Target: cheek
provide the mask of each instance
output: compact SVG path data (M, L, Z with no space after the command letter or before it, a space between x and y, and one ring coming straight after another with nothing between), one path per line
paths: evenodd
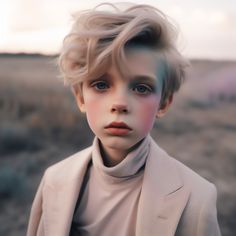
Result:
M100 117L103 112L102 113L102 108L104 107L102 102L97 99L88 99L86 102L86 114L88 123L91 129L94 131L96 130L96 128L101 120Z
M145 109L144 109L142 113L140 115L140 121L142 124L143 125L139 127L142 127L142 131L145 132L145 133L150 131L153 125L155 118L155 114L157 114L149 111L151 110Z
M158 99L155 95L155 98L150 99L146 101L142 104L142 108L140 110L138 116L137 114L140 124L141 122L140 127L142 127L143 132L148 132L151 130L154 123L155 119L159 104L159 96Z

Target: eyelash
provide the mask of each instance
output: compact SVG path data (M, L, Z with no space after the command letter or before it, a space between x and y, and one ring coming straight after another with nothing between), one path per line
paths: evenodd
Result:
M138 94L141 95L147 95L153 92L154 91L152 87L148 85L144 84L137 84L131 89L134 91ZM141 89L139 88L144 89L145 89L145 90L141 92L136 89Z
M109 87L108 83L104 81L95 81L91 83L91 87L96 88L94 89L98 91L101 92L108 89ZM100 88L97 86L102 85L106 87L107 88L102 87L104 88Z
M132 86L131 90L135 92L136 94L141 95L147 95L154 92L154 90L152 86L145 84L140 84L142 83L133 85ZM95 81L93 82L89 85L97 91L100 92L104 92L108 89L110 88L109 83L105 81ZM137 90L141 88L142 89L144 89L144 91L139 91ZM99 89L99 86L103 86L101 87Z

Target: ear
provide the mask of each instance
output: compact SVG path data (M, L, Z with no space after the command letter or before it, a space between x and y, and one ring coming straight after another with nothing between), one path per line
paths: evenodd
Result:
M160 118L164 116L168 110L173 100L173 94L171 95L167 98L165 102L162 106L162 107L158 109L156 116L156 118Z
M82 113L85 113L86 111L84 100L84 98L82 92L82 85L81 85L75 84L77 85L73 85L71 88L76 100L77 104L77 105Z

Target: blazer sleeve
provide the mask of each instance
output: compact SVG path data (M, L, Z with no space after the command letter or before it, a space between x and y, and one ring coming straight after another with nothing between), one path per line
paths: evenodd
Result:
M212 184L208 195L207 195L203 204L202 205L199 216L198 220L197 235L200 236L221 236L221 232L220 231L218 222L217 217L216 203L217 197L217 192L215 186Z
M31 209L28 226L27 232L27 236L42 236L44 235L43 228L43 220L42 213L43 215L42 206L43 202L42 195L44 183L44 176L41 181L35 196Z

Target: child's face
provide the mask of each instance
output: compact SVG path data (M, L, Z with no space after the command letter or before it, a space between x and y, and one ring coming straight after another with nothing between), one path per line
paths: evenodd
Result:
M82 112L86 112L87 119L91 129L100 140L104 149L117 149L126 153L137 143L145 137L149 133L153 126L156 116L163 116L171 102L171 99L165 107L158 111L161 97L162 80L157 77L157 66L152 53L147 50L142 50L134 49L128 55L128 66L133 74L132 78L121 78L117 70L112 65L104 76L98 79L85 81L82 86L82 95L77 94L76 96L78 104Z

